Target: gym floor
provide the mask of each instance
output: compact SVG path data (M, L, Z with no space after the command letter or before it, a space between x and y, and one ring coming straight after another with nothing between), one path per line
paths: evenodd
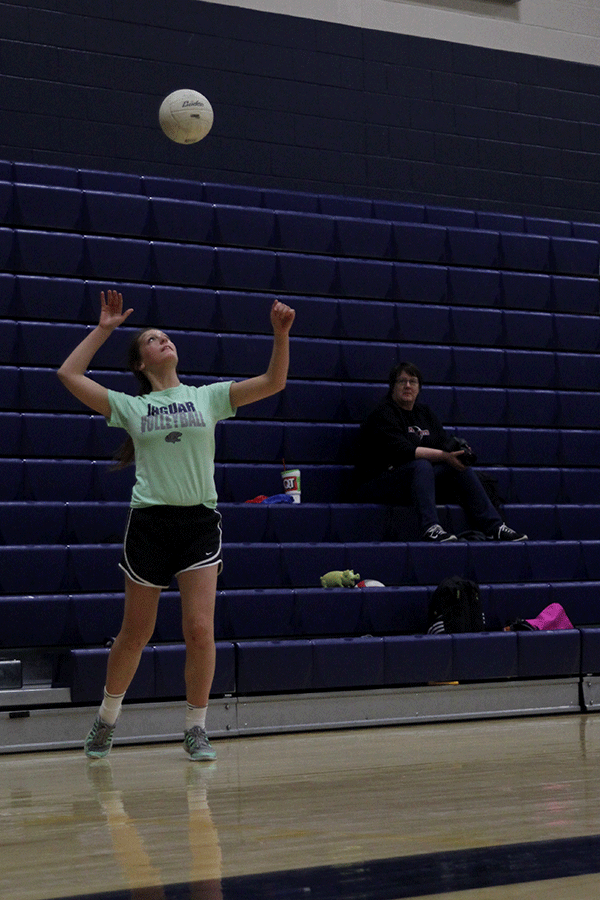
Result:
M189 900L268 898L327 900L396 900L413 897L490 900L543 897L547 900L597 900L600 890L600 716L571 714L554 716L307 733L214 740L219 757L212 763L190 763L179 744L116 746L107 760L88 761L80 750L3 755L0 788L0 896L17 900L94 896L98 900Z

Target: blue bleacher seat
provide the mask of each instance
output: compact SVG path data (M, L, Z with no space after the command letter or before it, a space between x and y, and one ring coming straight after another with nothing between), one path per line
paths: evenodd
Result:
M597 602L599 586L597 582L590 581L586 582L558 582L550 586L549 602L558 602L563 606L572 623L577 627L582 626L597 626L600 622L600 615ZM539 611L544 608L548 604L543 604Z
M237 690L239 694L270 693L279 693L287 691L306 691L312 688L312 644L310 640L302 639L273 641L250 641L237 643Z
M268 591L259 589L220 591L217 596L217 615L223 623L223 635L229 639L238 640L303 636L299 624L300 617L296 610L297 602L296 598L297 592L288 589Z
M18 272L77 277L84 275L84 239L82 235L47 231L33 231L20 228L15 234L15 270ZM2 245L0 240L0 255L2 251Z
M364 632L363 599L359 590L343 588L324 588L320 587L315 588L299 589L295 591L295 630L299 636L322 636L359 635Z
M151 306L155 321L151 324L169 331L175 328L205 331L213 330L216 319L219 301L217 292L212 289L197 288L192 286L186 287L179 287L168 285L156 285L153 289Z
M463 424L507 424L510 417L509 411L511 398L510 392L500 388L481 388L457 387L452 390L452 402L451 413L441 420L457 425ZM435 406L437 413L440 407Z
M526 347L530 349L547 349L553 347L554 331L554 317L552 313L510 310L503 310L503 323L505 345L509 347Z
M147 241L128 238L118 238L107 236L86 235L85 239L84 256L84 266L86 276L94 279L127 280L142 281L151 277L151 260L150 247Z
M451 365L452 379L455 383L465 385L499 385L505 383L505 370L508 351L495 348L452 347L451 352L452 361Z
M149 207L151 218L151 228L159 240L176 240L184 242L207 243L214 243L214 208L208 204L166 197L150 197L149 202Z
M600 671L600 628L585 628L580 631L581 639L581 672L583 676L587 675L598 674Z
M512 272L502 271L500 275L500 301L502 306L508 309L514 309L549 310L554 308L552 293L553 280L550 275L531 272Z
M506 349L504 353L505 367L505 383L510 387L523 387L552 389L557 386L556 379L556 369L557 355L551 352L542 351L520 350Z
M362 594L365 629L367 633L389 635L398 633L415 634L424 634L428 627L428 588L421 586L403 586L378 588L380 587L359 588Z
M504 314L501 310L477 308L473 309L465 307L456 307L449 310L449 336L446 332L445 338L457 343L489 347L501 346L503 341Z
M476 212L478 226L490 230L496 230L504 232L523 232L525 229L524 217L520 215L483 211Z
M83 191L108 192L120 192L132 195L141 193L142 179L138 174L85 169L78 169L77 176L78 185Z
M464 568L453 569L452 571L464 571L470 573L466 575L477 583L493 583L506 581L506 573L510 572L510 581L527 581L531 578L526 542L507 543L489 542L470 542L466 545L467 551L467 556Z
M222 460L236 461L246 460L279 459L283 458L284 438L284 429L282 423L272 422L255 422L239 420L228 420L218 425L217 459ZM298 448L294 458L304 461L306 457L301 452L302 448Z
M7 181L0 181L0 224L5 225L10 225L14 224L13 205L13 186L11 182Z
M125 531L126 521L129 505L123 501L110 503L86 502L71 502L64 505L65 525L68 543L92 544L109 543L117 543L121 541ZM47 508L46 504L41 508Z
M14 199L13 220L15 225L24 228L40 227L53 230L72 231L79 231L83 221L81 217L83 211L82 194L80 190L70 188L28 184L14 183Z
M71 612L71 601L68 596L60 595L25 596L19 595L0 597L0 615L2 619L0 646L8 648L39 648L54 647L77 642L80 638L73 626Z
M448 295L448 270L444 266L426 265L419 265L408 263L394 263L394 276L397 287L396 292L399 300L440 304L446 302Z
M319 212L320 199L317 194L308 193L268 188L262 190L261 194L263 206L269 209L276 210L289 210L303 212L311 212L315 213Z
M381 687L384 682L384 639L380 637L363 636L359 637L323 638L313 640L313 668L311 686L312 690L332 690L367 687Z
M22 416L22 430L19 454L28 457L52 457L89 458L93 453L93 421L90 415L62 415L58 417L50 414L27 413Z
M414 583L422 585L438 584L451 573L460 573L467 571L469 546L463 542L449 542L438 547L440 553L432 554L430 545L418 541L408 545L408 564L410 576L408 583ZM487 578L477 578L478 581L485 582Z
M453 634L453 652L452 679L464 682L494 681L516 677L518 670L518 648L517 635L514 631L482 634Z
M556 386L562 390L580 389L585 390L590 388L590 386L597 385L600 374L600 359L596 354L570 353L556 353Z
M122 588L120 593L102 593L76 594L71 597L71 613L79 638L78 642L87 645L100 645L104 646L118 635L122 623L124 602Z
M439 264L447 261L447 229L441 226L408 224L401 222L393 222L393 238L396 250L396 258L409 262L419 261Z
M553 391L542 390L518 389L509 388L506 394L507 398L506 419L507 424L517 426L525 426L550 428L558 424L558 394Z
M518 677L523 678L538 678L576 676L580 671L581 649L581 639L579 631L575 630L561 631L518 632Z
M568 427L579 428L596 428L600 419L600 398L596 392L588 391L561 391L557 397L557 401L560 407L561 415L559 424L564 428Z
M524 217L524 229L527 233L540 235L564 237L572 237L572 227L570 222L566 220L543 218L526 215Z
M449 267L448 272L448 299L451 304L484 307L491 310L502 305L502 274L497 270L493 270L466 268L457 268Z
M585 275L592 275L598 273L600 258L600 246L596 240L587 240L572 238L550 237L550 252L553 263L553 270L557 272Z
M58 320L62 323L70 321L80 322L86 318L86 313L92 314L88 307L85 284L82 280L57 277L31 276L23 274L14 276L14 288L22 318L38 320ZM99 308L99 295L95 298L97 306L96 313Z
M394 286L394 263L381 260L362 260L339 257L337 263L335 281L336 292L344 298L354 298L358 297L379 299L386 298L392 298L396 294Z
M271 239L272 246L286 250L306 253L329 254L335 252L335 223L333 219L315 214L280 210L275 212L264 210L274 217L274 226Z
M183 698L187 695L184 676L185 656L185 644L166 644L154 647L155 682L156 696L160 698L178 697ZM233 693L236 689L235 668L235 650L233 645L227 642L217 641L216 646L215 672L211 688L211 696Z
M17 182L68 187L74 188L78 187L78 174L76 169L69 167L14 161L12 165L12 173L13 181Z
M447 260L450 265L466 265L480 267L486 269L499 268L501 261L500 240L498 232L474 228L465 228L449 227L447 232L448 248Z
M391 223L375 219L352 218L340 217L335 220L335 227L336 241L340 255L345 256L383 259L393 255L393 232Z
M430 224L440 225L468 229L475 229L478 225L476 211L457 208L426 205L425 210L425 221Z
M205 186L202 182L183 179L168 178L159 176L142 176L140 180L140 191L149 197L160 196L191 201L205 201Z
M60 502L37 504L30 502L3 502L0 506L0 542L9 545L24 545L28 543L39 544L47 543L52 544L59 544L66 541L67 534L66 523L66 505Z
M151 260L153 269L156 273L155 283L166 284L200 286L209 286L212 282L216 260L216 253L213 247L170 243L157 241L152 244L151 251Z
M580 313L591 315L597 315L600 309L600 281L596 278L575 278L565 275L554 275L551 280L551 297L552 309L557 312Z
M547 583L498 583L490 586L489 598L485 608L486 626L491 631L499 631L519 618L534 618L553 600L551 596L551 585Z
M19 546L11 545L0 546L0 591L5 594L21 594L25 595L56 594L68 588L68 555L66 545L33 545L29 544Z
M122 552L122 543L113 544L89 544L71 545L69 549L69 575L74 592L89 593L96 591L103 593L117 592L123 589L124 575L118 565Z
M150 233L148 217L150 208L148 198L139 194L118 193L88 190L83 192L83 212L86 229L93 233L112 235L118 234L138 237Z
M318 200L318 208L320 213L326 217L337 217L341 216L352 217L357 217L363 219L367 219L372 216L373 208L373 202L369 199L331 195L321 195Z
M600 347L600 321L597 316L580 316L569 314L557 313L552 316L556 339L556 348L565 351L573 350L582 351L597 352Z
M214 243L233 246L266 248L272 245L275 227L276 217L272 210L240 206L227 206L215 205L214 210Z
M18 339L20 335L20 331L19 327L15 321L0 321L0 358L3 364L11 366L18 363Z
M325 296L335 293L335 280L337 264L336 257L314 256L286 253L277 253L277 279L271 287L290 293L321 295Z
M502 268L522 270L529 272L546 272L550 270L550 239L545 236L500 232L500 255Z
M425 206L423 205L373 199L372 204L372 213L375 218L395 221L421 223L425 223Z
M71 650L59 674L55 687L65 683L71 690L71 702L76 703L96 703L101 701L106 675L108 650L104 648L80 648ZM156 698L156 687L154 649L148 646L142 653L141 660L127 693L127 700L147 700Z
M202 194L201 199L211 204L225 204L245 206L262 207L262 192L260 188L245 185L204 183L202 186Z
M452 679L453 647L452 635L391 635L384 637L384 684L392 685L427 684L431 682L446 682Z
M277 255L269 251L238 248L219 247L216 251L216 286L224 288L241 288L260 291L277 289Z

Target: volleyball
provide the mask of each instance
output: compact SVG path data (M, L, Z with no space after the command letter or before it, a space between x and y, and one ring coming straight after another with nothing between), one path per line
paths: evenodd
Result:
M384 587L385 585L378 580L370 579L365 579L358 582L357 587L367 588L368 587Z
M187 89L181 89L173 92L164 98L159 109L159 122L162 130L169 139L179 144L191 144L202 140L208 133L213 125L214 115L211 104L205 96L195 90Z

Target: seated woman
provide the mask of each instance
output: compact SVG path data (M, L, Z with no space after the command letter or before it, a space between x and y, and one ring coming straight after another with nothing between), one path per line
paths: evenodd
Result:
M463 460L466 450L446 450L449 440L440 422L428 406L417 401L422 385L422 374L415 364L402 362L392 368L389 377L389 389L385 398L369 415L361 426L358 444L355 471L357 487L356 497L359 502L380 503L388 505L413 505L417 511L423 540L441 542L456 540L456 536L445 531L439 521L436 505L436 486L444 484L452 486L471 528L478 530L491 539L503 541L524 541L528 536L517 532L505 524L489 498L478 476Z

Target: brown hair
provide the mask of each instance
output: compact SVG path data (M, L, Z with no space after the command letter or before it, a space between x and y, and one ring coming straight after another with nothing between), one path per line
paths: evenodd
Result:
M138 381L138 395L144 395L152 392L152 386L150 381L140 368L141 361L140 344L141 338L147 331L154 330L151 326L138 331L133 337L129 345L127 356L127 362L128 370L132 372ZM135 462L135 457L134 446L132 438L129 435L112 456L116 464L112 469L119 470L125 468Z

